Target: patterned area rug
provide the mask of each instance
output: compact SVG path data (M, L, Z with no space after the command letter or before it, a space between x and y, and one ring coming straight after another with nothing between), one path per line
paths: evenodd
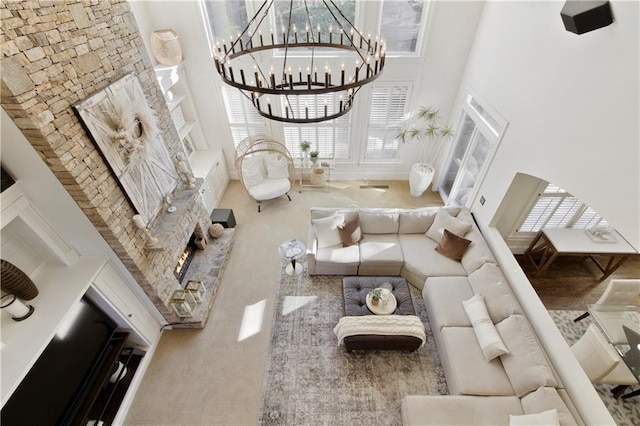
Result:
M448 394L446 383L420 292L410 285L415 309L425 325L427 338L425 346L413 352L397 351L354 351L348 354L338 343L332 330L343 314L342 277L335 276L308 277L306 273L296 277L291 277L282 272L265 374L262 405L259 424L298 425L369 425L374 424L401 425L401 401L404 396L412 394Z
M596 384L594 387L619 426L630 425L628 426L640 425L640 396L632 398L626 400L613 398L610 391L613 386L604 384ZM573 344L581 337L592 322L591 318L588 317L576 323L572 320L585 312L584 311L568 310L548 310L561 333L569 345Z

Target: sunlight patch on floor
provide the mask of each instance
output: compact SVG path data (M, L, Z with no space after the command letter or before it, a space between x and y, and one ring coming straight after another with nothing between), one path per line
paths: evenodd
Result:
M238 337L238 343L252 336L257 334L261 331L262 327L266 302L266 298L255 304L246 306L244 310L244 313Z
M318 296L285 296L283 304L283 310L282 314L287 315L304 306L314 301Z

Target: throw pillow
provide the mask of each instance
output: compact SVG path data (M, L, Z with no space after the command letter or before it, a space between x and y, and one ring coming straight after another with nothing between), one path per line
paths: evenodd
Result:
M465 311L473 327L473 329L486 361L488 362L501 355L509 353L490 318L485 304L482 295L477 294L469 299L462 302Z
M341 244L340 233L339 235L338 226L344 223L344 215L340 214L335 214L326 218L316 219L312 221L315 229L318 246L319 249L333 246Z
M441 242L445 228L460 237L463 237L472 227L471 223L460 220L452 216L444 209L439 209L433 222L426 234L426 236L439 243Z
M246 157L242 162L242 179L244 184L246 188L251 188L263 182L265 177L263 173L262 156L256 156L254 157Z
M509 425L512 426L559 426L559 421L557 409L553 409L542 412L534 414L516 415L509 415Z
M340 237L340 239L344 247L350 246L357 243L362 240L362 234L361 229L359 225L359 219L356 215L353 219L346 219L344 223L338 226L338 230Z
M288 164L287 160L285 156L281 154L270 154L265 156L264 160L265 162L267 172L267 176L272 179L289 178Z
M471 241L458 236L446 229L444 231L442 240L435 249L436 251L453 260L460 261L463 255L471 243Z

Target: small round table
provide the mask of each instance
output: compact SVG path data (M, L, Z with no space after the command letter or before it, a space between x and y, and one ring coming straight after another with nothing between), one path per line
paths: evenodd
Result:
M300 264L298 260L304 256L306 251L306 246L300 240L292 239L294 240L287 241L281 244L278 248L278 252L281 257L290 263L286 266L286 271L288 275L293 276L300 275L303 271L303 265Z

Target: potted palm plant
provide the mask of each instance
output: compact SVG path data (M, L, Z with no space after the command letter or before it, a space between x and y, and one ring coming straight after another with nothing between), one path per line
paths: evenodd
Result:
M397 138L404 143L408 141L413 140L419 143L420 151L420 162L414 164L411 169L409 181L410 185L410 192L412 196L417 197L421 196L431 183L434 175L434 167L433 162L437 157L441 149L443 142L452 138L454 131L449 125L442 125L438 122L440 117L438 109L422 106L415 115L409 119L409 123L406 128L401 131Z

